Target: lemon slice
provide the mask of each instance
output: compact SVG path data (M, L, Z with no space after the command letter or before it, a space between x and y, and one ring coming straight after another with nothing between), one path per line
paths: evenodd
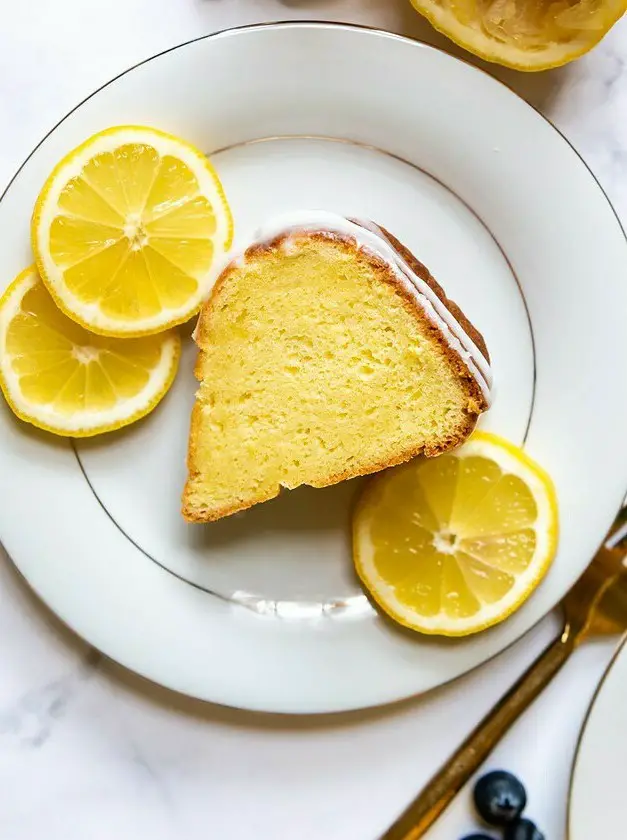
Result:
M597 44L627 9L627 0L411 0L414 7L429 20L434 27L464 48L486 60L524 71L537 71L557 67L581 56Z
M354 517L354 558L357 571L368 592L384 611L401 624L424 633L460 637L477 632L506 619L529 596L549 567L557 547L558 519L555 491L548 475L521 450L492 434L476 433L460 450L431 459L421 458L375 477L360 498Z
M18 417L38 427L62 436L85 437L123 427L146 415L155 407L170 387L177 369L181 342L174 331L154 336L121 340L91 334L65 316L55 305L33 266L18 276L0 299L0 386L11 408Z
M198 310L215 279L215 267L231 244L233 228L231 215L218 176L205 156L186 142L151 128L129 126L112 128L95 135L65 157L49 176L36 202L31 229L32 242L39 272L59 307L74 321L98 334L125 337L152 334L188 320Z

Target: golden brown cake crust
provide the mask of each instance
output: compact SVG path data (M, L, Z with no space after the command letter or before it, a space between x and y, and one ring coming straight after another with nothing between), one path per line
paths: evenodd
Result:
M253 245L245 253L244 260L256 259L281 249L288 237L292 242L295 238L331 240L341 245L359 259L366 260L381 281L393 286L402 299L405 307L426 326L462 382L468 399L464 422L444 441L433 447L419 446L399 452L385 461L363 465L357 470L348 470L332 475L312 486L323 487L399 465L421 454L433 457L455 448L462 444L473 431L479 415L489 407L479 385L459 355L450 348L438 327L428 320L416 298L399 280L386 262L369 251L360 249L354 239L331 231L293 231L281 235L268 242ZM183 494L182 514L187 521L195 523L211 522L244 510L278 496L281 489L218 508L200 509L191 503L190 494L192 479L197 472L195 458L201 427L202 407L196 401L192 413L187 462L189 476ZM483 336L468 320L455 303L449 300L424 265L393 236L381 227L382 232L412 268L434 291L489 361L489 357ZM238 266L232 263L226 268L218 279L200 314L194 337L200 349L195 369L196 377L201 381L203 368L203 343L207 341L208 325L214 314L216 304Z
M381 231L393 247L408 264L418 277L427 283L443 304L449 311L481 352L486 361L490 362L490 358L485 341L482 335L467 318L463 312L456 303L448 298L442 288L424 265L395 237L384 228L378 225ZM355 224L359 224L359 220L355 220Z

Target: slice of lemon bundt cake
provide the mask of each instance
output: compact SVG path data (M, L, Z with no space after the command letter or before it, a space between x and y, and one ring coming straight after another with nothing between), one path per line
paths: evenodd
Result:
M267 227L244 253L231 261L221 274L201 314L195 335L200 351L195 372L200 384L192 416L188 458L189 475L183 498L183 516L193 522L213 521L277 496L281 489L307 485L321 487L398 464L422 453L431 457L461 444L472 431L479 415L489 406L490 360L482 337L413 255L385 230L370 222L352 221L330 213L312 212L290 216Z

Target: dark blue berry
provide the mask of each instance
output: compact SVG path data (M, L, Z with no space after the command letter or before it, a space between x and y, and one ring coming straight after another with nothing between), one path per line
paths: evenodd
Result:
M525 818L521 818L507 826L504 833L504 840L545 840L545 836L536 826L532 821Z
M518 819L526 806L527 799L525 789L521 782L513 775L505 771L493 771L477 780L474 791L474 800L477 811L483 820L490 825L501 826L511 823Z
M466 836L463 840L495 840L488 835L481 833L476 833L471 835Z

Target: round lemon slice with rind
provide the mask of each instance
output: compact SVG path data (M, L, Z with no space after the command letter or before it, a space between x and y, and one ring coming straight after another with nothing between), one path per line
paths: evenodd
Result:
M524 71L540 71L563 65L583 55L598 43L627 10L627 0L515 0L411 0L414 7L427 18L434 27L459 45L485 60Z
M0 299L0 387L13 412L23 420L50 432L67 437L86 437L121 428L145 416L159 403L171 385L177 370L180 352L180 339L175 331L131 339L119 339L94 335L69 319L58 309L38 275L36 268L31 267L18 276Z
M421 458L376 476L366 487L354 514L354 558L356 569L367 591L383 610L399 623L423 633L457 637L477 632L504 620L526 600L545 574L557 550L558 517L555 491L550 477L520 449L493 434L477 433L459 450L431 459Z
M55 167L39 195L32 218L31 237L39 273L59 307L74 321L98 334L124 337L153 334L185 321L197 312L216 278L216 269L232 242L233 228L231 215L219 178L205 155L183 140L148 127L124 126L104 130L73 150Z

